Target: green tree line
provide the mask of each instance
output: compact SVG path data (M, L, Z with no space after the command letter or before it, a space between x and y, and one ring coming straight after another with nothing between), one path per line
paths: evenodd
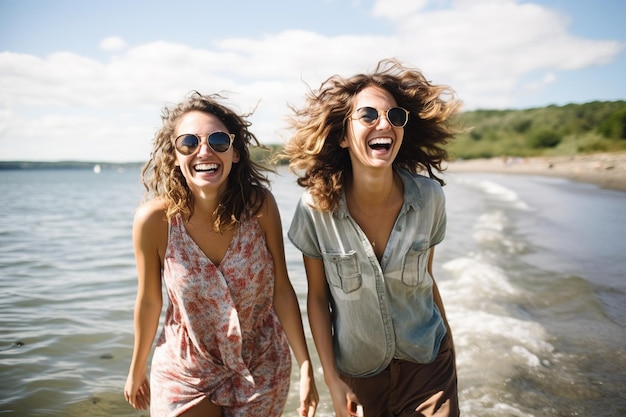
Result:
M549 156L621 151L626 150L626 101L599 102L595 101L583 104L570 104L563 106L551 106L521 110L475 110L461 113L452 123L462 131L446 146L451 157L468 159L507 156Z

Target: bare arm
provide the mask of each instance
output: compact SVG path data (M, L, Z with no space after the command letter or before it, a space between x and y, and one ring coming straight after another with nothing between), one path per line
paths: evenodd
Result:
M430 253L428 263L428 271L431 276L433 280L433 299L439 310L441 314L449 336L453 353L454 351L454 346L452 334L451 329L449 325L441 296L436 282L432 271L434 256L434 246Z
M348 416L348 406L350 402L358 404L358 400L353 392L341 378L335 364L332 335L332 329L328 288L324 268L323 260L303 256L308 282L308 292L307 301L309 320L318 354L323 368L325 381L330 391L336 416Z
M138 287L134 315L134 325L135 335L134 348L129 371L124 391L125 398L136 409L147 409L150 402L150 389L147 377L147 360L157 331L162 305L161 278L162 256L167 240L167 224L164 219L164 213L157 202L150 202L139 208L136 214L133 226L133 241L138 277Z
M276 203L272 195L269 191L260 218L260 222L266 236L267 246L274 260L275 282L273 302L274 308L284 330L300 369L300 406L298 410L301 416L309 417L314 415L319 401L319 396L315 384L313 370L307 346L302 323L301 313L295 292L289 279L286 264L280 215Z

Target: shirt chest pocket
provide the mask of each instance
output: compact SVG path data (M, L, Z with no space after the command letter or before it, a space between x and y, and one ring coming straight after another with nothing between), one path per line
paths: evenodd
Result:
M362 281L361 272L356 251L351 251L347 253L323 253L324 262L326 265L327 273L329 282L335 287L340 288L346 293L353 292L361 287Z
M418 241L413 243L407 252L404 257L402 269L402 281L405 285L413 287L417 286L424 280L427 275L427 271L429 251L429 245L427 241Z

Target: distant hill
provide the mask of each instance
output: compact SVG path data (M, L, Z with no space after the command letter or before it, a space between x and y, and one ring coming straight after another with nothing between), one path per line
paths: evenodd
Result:
M464 130L447 147L451 157L465 159L484 158L504 156L568 156L572 155L626 150L626 101L596 102L581 104L571 104L563 106L551 106L522 110L476 110L462 113L454 123Z

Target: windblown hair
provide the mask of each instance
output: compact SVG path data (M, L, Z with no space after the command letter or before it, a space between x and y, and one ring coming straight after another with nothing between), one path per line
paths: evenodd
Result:
M245 216L252 216L258 213L264 202L266 190L269 185L267 177L262 174L263 167L251 160L248 148L250 144L261 146L255 135L248 130L251 123L246 120L249 114L239 115L227 107L219 103L224 97L218 94L206 95L193 91L181 102L172 108L164 107L161 116L163 125L157 132L153 142L153 148L149 159L143 168L141 180L146 190L144 200L152 198L162 198L166 204L166 213L168 220L179 212L187 221L193 213L194 202L192 193L179 167L175 165L176 157L173 141L177 126L184 115L192 111L199 111L216 116L235 137L232 145L240 158L239 163L234 163L228 178L227 187L222 199L215 212L216 218L214 225L215 231L222 231L232 227Z
M305 98L305 106L299 109L291 106L294 115L289 118L290 126L295 132L291 139L286 143L281 156L289 159L290 168L298 177L297 184L308 189L315 201L317 210L332 211L338 207L344 187L351 172L351 163L347 149L341 148L340 143L347 136L350 117L354 110L354 97L366 87L377 86L389 92L396 100L398 105L410 112L408 122L404 128L404 140L393 165L415 173L426 170L430 177L445 185L444 181L435 175L434 171L443 172L441 164L449 158L444 145L450 141L456 132L451 128L450 117L458 113L462 104L455 96L455 92L448 86L431 84L419 70L407 67L395 59L386 59L379 62L371 74L360 74L347 78L335 74L323 82L317 91L310 90Z

